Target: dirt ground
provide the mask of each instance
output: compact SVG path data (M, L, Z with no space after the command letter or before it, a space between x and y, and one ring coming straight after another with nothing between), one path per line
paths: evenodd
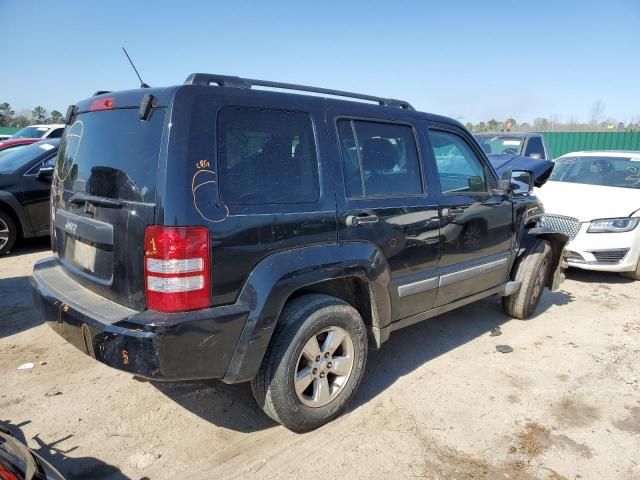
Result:
M39 321L31 305L28 278L34 261L48 255L46 242L33 242L0 259L0 420L70 478L105 479L315 478L372 479L408 478L503 479L640 479L640 285L615 275L571 272L559 292L545 292L537 317L527 321L510 320L503 313L495 297L395 333L381 351L371 353L365 379L347 414L314 432L298 436L273 423L257 409L247 385L227 385L217 381L172 383L141 382L99 363L68 344ZM495 345L510 345L513 353L498 353ZM17 370L26 361L36 364L31 370ZM501 326L501 336L489 336L495 326Z

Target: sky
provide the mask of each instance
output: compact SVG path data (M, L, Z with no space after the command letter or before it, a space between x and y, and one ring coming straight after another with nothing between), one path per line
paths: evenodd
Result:
M118 90L138 87L138 82L120 48L126 46L145 82L153 86L179 85L192 72L218 73L347 90L407 100L419 110L453 117L465 123L513 117L518 123L555 115L559 121L587 121L591 104L601 99L606 106L605 116L624 121L640 121L640 0L434 1L297 1L293 2L207 1L93 1L59 0L47 3L28 0L0 0L0 21L3 41L0 50L0 102L9 102L15 111L39 105L65 113L67 106L100 90Z

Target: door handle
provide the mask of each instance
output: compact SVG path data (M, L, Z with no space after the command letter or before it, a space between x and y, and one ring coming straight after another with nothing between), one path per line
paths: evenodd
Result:
M377 223L379 219L376 215L364 215L362 216L348 215L345 220L347 227L351 227L364 224L370 224Z

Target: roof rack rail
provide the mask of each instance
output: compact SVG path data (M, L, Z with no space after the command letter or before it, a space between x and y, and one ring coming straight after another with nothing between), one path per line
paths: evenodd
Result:
M104 94L111 93L111 91L103 90L98 90L100 91L96 91L92 96L98 96Z
M397 107L409 110L415 110L410 103L402 100L380 97L369 95L337 90L294 84L254 79L250 79L234 76L230 76L214 74L197 73L193 73L185 80L184 85L209 85L214 83L222 87L228 87L249 89L253 86L257 86L290 90L310 92L343 97L353 98L375 102L381 105L388 106Z

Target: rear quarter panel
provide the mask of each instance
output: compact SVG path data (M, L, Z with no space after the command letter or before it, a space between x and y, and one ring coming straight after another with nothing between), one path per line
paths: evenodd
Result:
M223 89L199 86L186 86L177 90L171 109L171 127L167 142L166 164L160 167L159 191L163 192L158 199L158 223L166 225L203 225L208 227L212 236L212 296L214 306L235 302L244 282L255 265L262 259L277 252L304 246L336 242L337 234L335 196L335 172L331 164L321 99L315 99L230 88ZM225 203L219 193L217 167L217 120L220 110L225 107L240 105L244 107L266 108L307 112L311 118L315 133L319 168L320 196L319 201L299 204L236 205Z

